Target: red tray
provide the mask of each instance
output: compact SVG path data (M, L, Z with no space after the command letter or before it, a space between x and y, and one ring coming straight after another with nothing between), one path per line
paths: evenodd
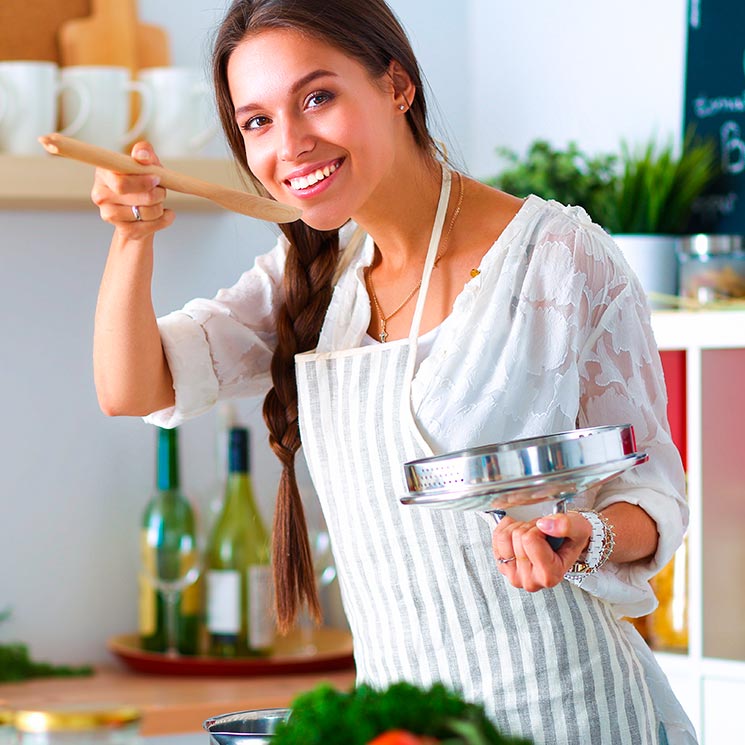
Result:
M170 656L141 649L138 636L134 634L112 637L108 642L108 649L133 670L144 673L168 675L221 676L241 676L245 677L295 673L299 674L350 669L354 667L352 641L350 633L341 629L322 628L309 631L296 631L285 637L278 637L272 655L261 658L224 659L207 656Z

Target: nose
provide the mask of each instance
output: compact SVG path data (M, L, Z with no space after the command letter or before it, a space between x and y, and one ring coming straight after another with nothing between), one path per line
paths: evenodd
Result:
M283 117L279 123L280 137L278 154L281 161L286 162L290 162L296 160L302 155L312 150L314 146L315 141L308 127L303 121L302 117L297 118Z

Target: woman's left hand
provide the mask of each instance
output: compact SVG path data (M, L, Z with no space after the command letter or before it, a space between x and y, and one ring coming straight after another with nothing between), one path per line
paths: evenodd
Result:
M565 574L587 547L591 534L591 527L588 521L574 510L563 514L554 514L528 522L517 521L509 517L503 517L492 533L492 546L498 570L514 587L533 592L556 586L563 580ZM555 552L546 539L547 535L565 538L560 548Z

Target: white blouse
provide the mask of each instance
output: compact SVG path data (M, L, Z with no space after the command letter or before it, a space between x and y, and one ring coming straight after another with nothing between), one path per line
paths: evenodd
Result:
M644 293L613 240L578 207L567 207L532 195L482 259L479 274L465 285L419 366L412 384L412 406L420 429L435 453L588 426L628 423L634 425L638 449L649 454L649 461L607 484L598 493L584 493L573 500L576 507L600 510L619 500L638 504L657 522L659 537L657 552L649 561L609 565L582 580L583 589L612 603L618 616L640 616L653 610L657 602L647 580L669 561L682 540L688 519L682 464L666 423L666 388ZM221 290L213 300L198 299L159 320L160 333L174 382L176 405L145 418L154 424L171 427L210 408L219 399L265 394L271 386L269 367L275 342L274 315L283 301L282 279L288 242L281 236L273 251L260 257L231 289ZM370 319L370 303L362 272L373 260L374 246L369 236L359 249L342 255L341 270L319 339L318 351L334 351L363 345ZM517 519L528 519L548 509L542 505L510 511ZM349 223L339 234L342 249L349 243L355 225Z

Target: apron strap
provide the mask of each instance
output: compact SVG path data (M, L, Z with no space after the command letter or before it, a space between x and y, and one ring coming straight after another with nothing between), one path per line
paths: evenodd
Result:
M355 229L346 247L342 252L332 279L332 287L335 286L348 267L358 250L366 235L365 231L359 224Z
M423 272L422 281L414 314L409 334L409 340L413 345L415 350L425 304L429 283L440 244L449 201L451 182L451 172L443 163L442 168L442 180L441 191L437 210Z

